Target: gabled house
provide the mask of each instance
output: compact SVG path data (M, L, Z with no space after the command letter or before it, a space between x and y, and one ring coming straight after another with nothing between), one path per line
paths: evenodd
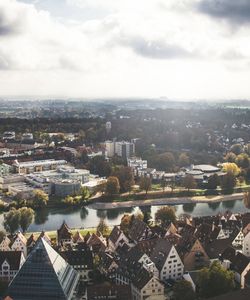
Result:
M126 285L105 284L98 284L100 285L96 285L87 287L87 300L101 300L99 299L106 300L130 300L131 298L131 291L130 286Z
M237 230L236 228L236 232L235 230L234 235L232 241L232 246L236 248L241 249L243 246L244 235L242 230L240 229Z
M158 240L150 256L150 259L154 262L156 266L159 271L159 276L160 280L164 281L168 279L171 279L176 280L181 278L183 274L184 270L184 266L182 261L176 249L168 240L162 239L158 239Z
M73 243L76 244L83 243L84 242L84 238L83 237L79 231L78 231L74 234L73 239Z
M136 275L132 280L131 286L132 298L134 300L163 300L165 299L164 294L164 286L154 275L143 268L141 268L136 274Z
M50 246L51 244L51 239L45 231L42 231L39 236L38 239L41 238L43 238Z
M12 280L19 270L23 264L25 260L25 259L24 255L22 251L0 251L0 279L8 282Z
M6 234L1 241L0 244L0 251L8 251L12 250L10 248L11 241L7 236Z
M241 288L244 288L245 286L245 277L248 272L249 272L250 268L250 263L249 258L244 255L241 253L237 253L235 257L233 258L231 268L234 272L235 276L235 280L240 284Z
M27 240L24 235L20 232L18 232L14 237L10 247L12 251L21 251L23 252L25 257L27 256Z
M36 242L36 240L34 234L32 233L27 240L27 245L26 243L27 247L27 253L29 254L30 252L33 248Z
M197 238L196 240L190 249L186 251L182 258L184 265L184 269L188 271L195 270L202 268L209 265L210 261L208 256L203 246L199 240Z
M131 222L131 224L128 233L128 237L133 241L136 243L137 243L140 241L148 239L152 237L152 232L150 228L148 227L146 223L142 221L137 218L134 218Z
M60 252L60 255L64 258L66 262L70 265L79 273L80 277L80 281L87 283L91 282L91 277L90 275L94 268L92 251L88 248L90 247L85 247L85 249L79 250L74 250L64 251Z
M100 252L105 251L106 247L106 241L104 237L102 235L98 234L92 233L89 237L86 243L94 253L96 253Z
M73 243L72 238L72 234L69 227L68 226L65 221L64 221L61 226L57 231L57 240L58 246L69 245L71 245Z
M116 250L119 246L123 246L124 243L128 244L129 242L128 238L126 236L118 227L119 226L114 226L114 227L108 239L108 247L112 252L116 251Z
M250 257L250 232L249 232L244 236L243 243L242 252L245 256Z

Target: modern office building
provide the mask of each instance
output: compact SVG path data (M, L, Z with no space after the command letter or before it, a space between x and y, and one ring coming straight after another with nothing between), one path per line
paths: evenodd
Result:
M13 165L14 169L15 172L21 174L27 174L35 172L39 172L47 170L51 170L55 169L59 166L61 166L67 164L67 161L63 160L59 160L49 159L47 160L30 161L24 162L19 162L16 160Z
M117 141L113 140L115 141L106 141L105 144L106 149L107 153L107 157L112 157L115 155L116 155L123 158L124 159L126 159L134 155L135 151L135 144L130 142L124 141Z

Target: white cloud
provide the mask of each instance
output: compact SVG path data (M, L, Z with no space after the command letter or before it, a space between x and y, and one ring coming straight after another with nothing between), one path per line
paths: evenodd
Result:
M77 7L86 14L91 9L91 18L72 20L72 16L68 19L59 20L48 11L38 9L34 2L29 4L14 0L0 0L0 94L28 94L93 97L112 96L153 96L164 95L175 98L218 97L233 95L237 97L248 95L247 79L250 56L249 28L245 27L232 34L231 29L225 25L217 22L193 8L197 0L125 0L65 0L68 7ZM240 80L235 80L238 75L244 85L240 87Z

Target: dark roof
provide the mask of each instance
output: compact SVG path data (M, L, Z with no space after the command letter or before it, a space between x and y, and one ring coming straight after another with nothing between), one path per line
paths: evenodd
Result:
M27 247L32 246L33 246L33 245L36 241L36 240L33 233L32 233L27 240Z
M247 274L245 276L245 286L250 287L250 269Z
M173 247L171 243L168 240L164 239L158 239L158 240L150 256L151 259L155 264L159 270L161 270L172 247Z
M155 238L157 237L150 239L141 241L137 244L138 250L139 248L142 252L148 254L146 255L151 255L152 252L159 238Z
M149 227L142 221L136 218L134 218L131 225L129 229L129 236L132 240L137 241L141 240L143 236L144 233L146 236L148 232L149 234Z
M93 269L93 256L91 251L89 250L91 249L87 249L85 250L74 250L64 251L60 252L60 254L71 266L78 265L87 265L88 270L89 269Z
M198 283L199 275L200 271L190 271L188 272L192 280L195 285Z
M69 228L65 222L63 222L63 223L59 229L57 230L58 240L59 242L62 239L71 239L72 237L72 233L71 233Z
M130 300L132 299L130 286L128 285L124 285L104 284L99 284L101 285L96 285L88 286L87 289L87 299L90 300L96 300L101 299L105 300L109 299L122 300Z
M145 269L144 268L140 268L132 280L133 285L139 289L140 290L154 277L153 273L149 272Z
M229 246L231 247L227 247L222 254L222 258L228 260L232 262L236 254L236 250L233 247Z
M211 300L236 300L234 299L241 300L249 300L250 298L250 289L248 288L244 289L241 289L237 291L224 294L224 295L217 296L212 298L208 298Z
M0 251L0 266L2 266L3 262L6 260L10 266L10 270L19 270L20 266L20 263L22 255L22 251Z
M115 244L119 237L121 233L121 230L116 226L115 225L109 237L109 240L114 244Z
M231 246L231 239L229 238L225 239L217 239L212 241L205 244L205 250L210 259L214 259L219 258L219 257L225 250L227 248L230 246Z
M9 286L7 294L15 300L52 300L56 299L61 300L66 300L77 285L79 279L79 275L42 237L37 242L35 246L17 274Z
M250 259L241 253L237 253L237 254L234 258L232 262L232 269L236 272L240 274L243 272L248 265L250 261L248 260Z

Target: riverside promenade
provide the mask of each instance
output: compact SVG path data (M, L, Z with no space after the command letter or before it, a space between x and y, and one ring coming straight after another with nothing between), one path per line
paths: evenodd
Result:
M164 205L178 205L190 203L209 203L213 202L213 203L225 201L229 201L242 200L243 198L243 193L235 193L229 195L207 196L182 197L163 198L155 199L135 200L131 201L107 202L98 202L88 205L88 207L95 209L106 209L125 208L139 206L150 206L155 205L153 206Z

